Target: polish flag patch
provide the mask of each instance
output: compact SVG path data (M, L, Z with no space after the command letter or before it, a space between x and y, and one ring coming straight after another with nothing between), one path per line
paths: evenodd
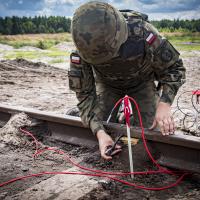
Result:
M195 95L200 95L200 90L195 90L197 91L192 91L192 94Z
M151 44L155 41L156 37L153 33L150 33L148 37L146 39L147 43L150 44Z
M71 56L71 62L75 64L80 64L81 62L81 58L78 56L73 56L75 55Z

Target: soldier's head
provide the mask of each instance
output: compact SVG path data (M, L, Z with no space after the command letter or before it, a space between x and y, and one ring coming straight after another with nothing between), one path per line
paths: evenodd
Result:
M77 49L79 52L81 57L87 62L93 64L98 64L103 63L117 56L120 46L127 40L128 34L128 30L126 22L122 14L116 9L107 3L97 1L93 1L80 6L75 12L72 20L72 24L71 28L73 40Z

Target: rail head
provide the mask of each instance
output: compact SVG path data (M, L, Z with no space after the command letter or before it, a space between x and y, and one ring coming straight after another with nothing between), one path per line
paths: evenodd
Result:
M200 150L200 137L192 136L188 135L184 135L181 131L176 131L174 135L164 136L162 135L160 131L155 131L147 129L144 129L145 133L145 137L146 139L151 141L169 144L185 147L187 147ZM104 125L108 131L112 133L113 135L116 134L122 134L126 135L126 126L122 124L118 124L112 123L106 124L106 122L104 122ZM141 139L142 138L141 131L142 133L141 128L135 127L131 127L131 136L137 138Z
M68 115L60 114L55 113L51 112L42 111L34 109L26 108L21 107L17 108L13 106L9 106L0 104L0 112L8 113L12 115L12 114L16 114L20 112L24 112L25 113L31 117L34 118L41 120L53 122L59 123L67 125L75 126L79 127L86 128L81 121L82 120L78 117Z

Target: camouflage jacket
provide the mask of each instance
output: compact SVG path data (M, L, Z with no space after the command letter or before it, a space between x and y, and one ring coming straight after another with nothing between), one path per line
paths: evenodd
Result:
M166 39L161 37L156 29L149 23L142 19L128 20L129 36L126 42L120 48L118 57L114 58L108 62L94 66L94 65L87 63L79 56L78 52L73 52L70 57L71 59L69 75L69 83L70 89L76 92L76 95L79 101L78 107L80 111L80 115L84 124L90 127L94 134L100 129L104 129L101 121L97 116L98 111L99 113L98 102L96 92L95 81L99 81L112 87L114 87L122 90L135 87L145 81L155 80L159 81L162 86L163 90L160 101L172 104L174 98L180 86L184 83L185 77L185 69L177 51Z

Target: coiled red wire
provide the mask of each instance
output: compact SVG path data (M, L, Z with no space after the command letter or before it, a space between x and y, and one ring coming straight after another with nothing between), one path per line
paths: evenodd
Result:
M158 191L168 189L176 186L182 181L185 176L189 174L190 173L186 172L174 171L165 169L159 165L153 157L147 145L147 143L145 137L144 130L142 122L142 119L138 105L134 98L128 97L134 104L138 114L141 129L142 133L142 138L144 146L145 149L152 162L157 166L158 170L141 171L130 173L132 172L109 172L88 168L77 163L71 158L63 151L52 147L42 148L44 149L39 149L39 143L37 139L33 136L33 134L28 131L24 129L20 128L20 131L29 136L32 138L36 146L36 148L35 152L33 155L34 159L35 158L40 155L46 151L53 151L61 155L63 155L63 159L69 162L73 165L85 171L85 172L81 171L75 172L55 172L57 171L49 172L43 172L35 174L31 174L24 176L18 177L2 183L1 182L0 187L7 185L16 181L22 180L33 177L37 177L45 175L55 175L59 174L68 175L81 175L94 177L98 177L107 178L114 181L121 183L125 185L134 187L140 189ZM165 186L159 187L148 187L130 182L117 178L115 177L118 176L127 176L132 174L137 175L138 175L139 175L162 174L167 174L175 176L179 176L175 182ZM113 110L112 111L118 106L123 99L122 97L115 105Z

